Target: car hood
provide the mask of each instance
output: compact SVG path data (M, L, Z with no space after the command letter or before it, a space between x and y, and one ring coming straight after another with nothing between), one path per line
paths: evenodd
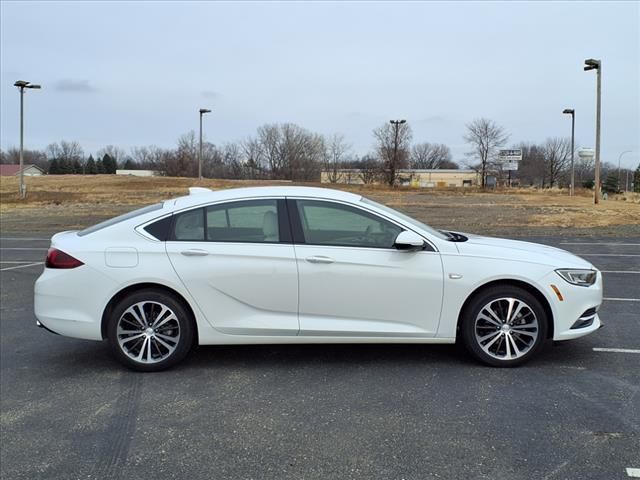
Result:
M575 268L596 269L591 263L571 253L561 249L545 245L529 242L499 238L479 236L465 233L468 241L456 243L459 253L476 256L505 259L549 265L555 268Z

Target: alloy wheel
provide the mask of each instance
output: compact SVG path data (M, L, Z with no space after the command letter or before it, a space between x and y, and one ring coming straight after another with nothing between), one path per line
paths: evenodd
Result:
M117 323L117 339L120 349L129 357L137 362L148 364L158 363L170 357L177 348L180 341L180 326L177 316L171 308L157 301L142 301L134 304L127 308L120 317Z
M475 339L477 343L487 355L499 360L514 360L524 356L535 346L539 331L538 319L532 308L520 299L509 297L494 299L483 307L476 316L474 325Z

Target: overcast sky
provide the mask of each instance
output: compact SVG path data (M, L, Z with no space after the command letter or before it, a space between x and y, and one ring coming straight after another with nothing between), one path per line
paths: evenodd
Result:
M224 3L202 2L1 2L1 146L5 149L19 142L19 96L13 82L20 79L42 84L44 89L26 93L26 148L40 148L62 139L79 141L88 154L110 143L125 148L138 145L173 146L179 135L197 127L199 107L214 109L205 119L205 136L214 143L243 140L266 122L293 122L321 134L344 133L356 154L372 150L372 129L392 118L406 118L414 130L414 142L426 141L449 144L456 160L463 160L468 148L462 139L467 121L487 116L508 130L511 144L524 140L541 143L546 137L570 135L570 119L560 113L567 107L576 108L576 143L591 148L595 141L595 72L583 72L583 59L593 57L603 60L602 159L615 163L623 150L635 150L623 157L623 165L635 167L640 160L640 2L480 2Z

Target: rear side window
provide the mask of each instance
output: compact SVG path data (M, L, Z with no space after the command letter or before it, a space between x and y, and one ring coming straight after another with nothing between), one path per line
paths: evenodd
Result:
M290 242L290 235L286 213L280 215L279 210L285 209L283 200L266 199L264 200L251 200L225 203L192 210L175 215L172 239L178 241L199 241L253 243L269 243Z
M204 214L204 208L199 208L197 209L184 212L175 216L174 231L173 239L180 241L204 241L205 237Z
M78 232L77 236L84 236L124 221L158 210L163 209L163 203L159 203L135 210L102 222Z
M280 241L277 200L257 200L228 203L206 207L207 241L229 242L275 243Z

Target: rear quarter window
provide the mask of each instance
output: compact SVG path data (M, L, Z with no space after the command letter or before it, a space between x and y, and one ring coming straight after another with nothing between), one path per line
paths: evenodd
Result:
M87 228L77 233L78 236L85 236L103 229L133 218L162 209L163 207L163 203L157 203L124 214L102 222Z
M161 241L166 241L169 237L173 218L171 214L170 216L163 218L152 223L144 227L144 229L148 234Z

